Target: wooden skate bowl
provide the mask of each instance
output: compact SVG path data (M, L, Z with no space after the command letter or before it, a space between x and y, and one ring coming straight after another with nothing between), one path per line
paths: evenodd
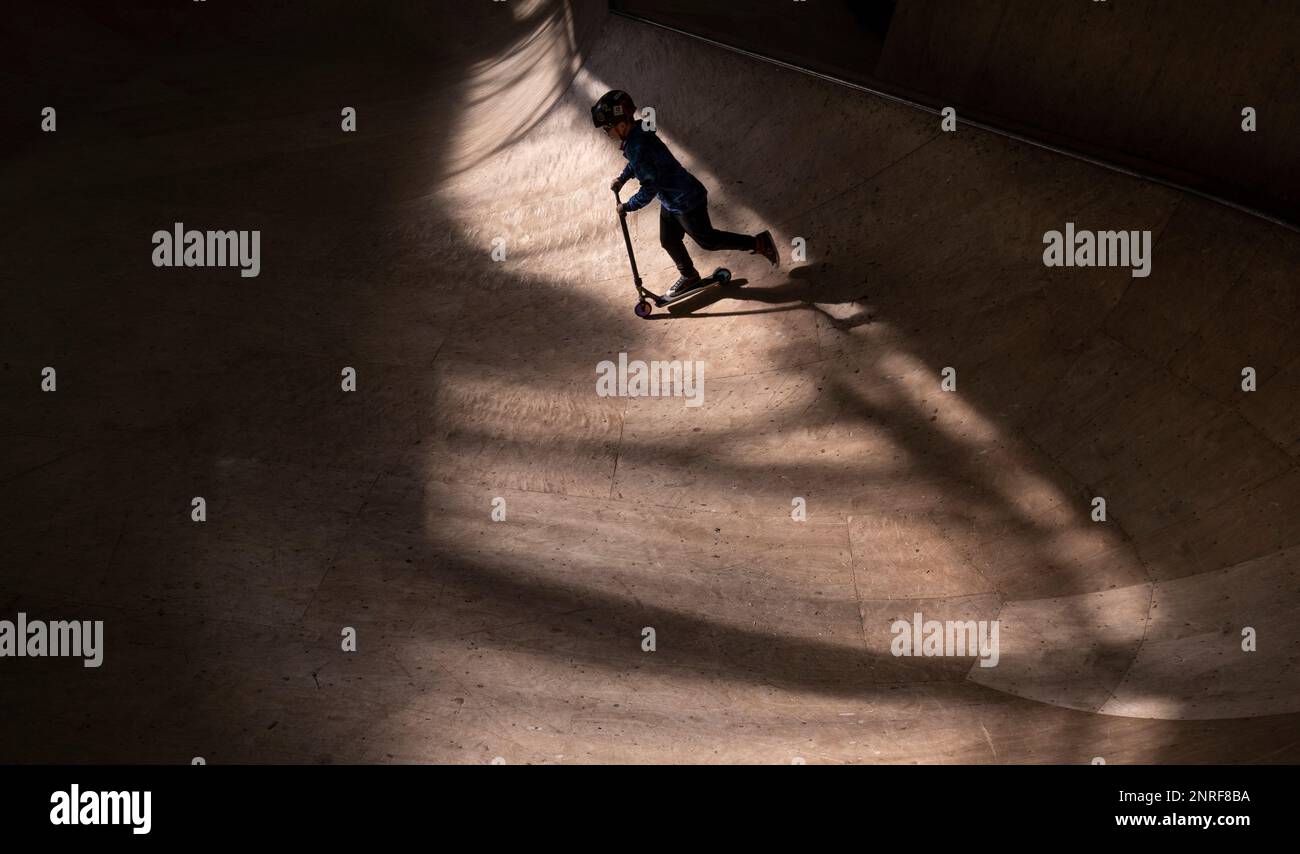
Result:
M1296 544L1300 541L1298 235L1224 207L978 130L940 133L937 117L604 13L599 4L538 0L480 12L482 43L430 61L418 85L354 74L324 58L299 78L241 77L249 97L299 106L140 130L165 94L126 84L99 118L120 133L95 156L115 164L111 178L62 154L24 153L24 199L63 179L59 222L97 234L95 253L24 272L81 284L24 304L11 362L38 371L54 342L94 390L12 412L6 531L20 541L7 581L17 604L79 602L103 612L131 642L114 673L39 682L30 702L45 711L8 748L11 757L153 759L212 754L227 761L793 762L1268 762L1300 759ZM624 88L655 110L662 137L709 189L713 224L745 233L771 228L786 258L775 272L756 256L691 252L702 268L724 264L749 282L680 313L640 320L608 184L624 162L587 111L607 88ZM207 271L163 280L141 260L139 231L179 219L264 229L265 272L252 284ZM1041 235L1068 222L1090 229L1150 229L1155 243L1150 278L1111 268L1044 268ZM1000 662L984 669L971 657L894 657L890 624L920 611L929 620L1000 620ZM597 396L596 365L619 356L705 363L704 401ZM672 281L653 206L628 220L647 287ZM88 730L65 734L87 684L128 686ZM202 489L218 499L202 532L172 516ZM46 233L38 216L4 236L8 258ZM362 132L340 141L335 118L340 100L358 107ZM338 370L356 366L360 390L340 400ZM340 626L359 629L359 652L338 652ZM72 521L107 500L117 509L87 527ZM63 544L38 550L36 532L54 530ZM1240 390L1244 366L1257 369L1258 391ZM1091 520L1093 498L1106 498L1107 521ZM794 239L806 242L806 261L789 260ZM956 369L956 391L939 387L946 367ZM427 24L412 5L405 27Z

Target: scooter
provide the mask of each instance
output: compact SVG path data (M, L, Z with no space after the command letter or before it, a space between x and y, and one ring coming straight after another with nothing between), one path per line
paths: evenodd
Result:
M714 285L728 283L732 277L729 269L718 267L710 276L702 278L699 284L690 290L670 298L655 294L644 287L638 271L628 229L626 213L619 210L620 222L631 267L634 283L639 299L634 308L634 314L643 319L650 317L654 307L665 307L679 301L696 295ZM618 190L614 190L617 204L621 204L621 198Z

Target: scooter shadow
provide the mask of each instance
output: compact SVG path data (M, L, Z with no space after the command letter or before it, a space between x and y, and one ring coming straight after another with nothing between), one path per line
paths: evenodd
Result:
M732 279L728 284L704 291L697 298L688 298L668 307L668 315L657 315L658 319L698 319L762 314L798 310L815 311L825 316L834 327L846 329L872 322L873 316L866 306L865 277L836 275L827 263L793 268L786 282L776 286L752 289L741 287L749 282L742 278ZM724 300L766 303L772 307L729 311L702 311ZM830 311L822 306L846 307L847 311Z
M734 278L724 285L708 288L695 296L685 298L666 307L667 315L654 315L651 319L667 320L673 318L713 317L789 310L798 306L789 306L751 311L699 314L700 310L716 304L720 301L741 299L741 288L749 282L744 278Z

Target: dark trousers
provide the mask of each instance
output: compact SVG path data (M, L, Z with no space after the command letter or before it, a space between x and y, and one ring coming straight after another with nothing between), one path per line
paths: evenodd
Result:
M706 203L686 213L672 213L660 206L660 243L670 256L681 274L685 276L698 275L683 241L684 235L689 235L705 251L726 250L740 250L755 251L756 239L752 236L718 230L711 225Z

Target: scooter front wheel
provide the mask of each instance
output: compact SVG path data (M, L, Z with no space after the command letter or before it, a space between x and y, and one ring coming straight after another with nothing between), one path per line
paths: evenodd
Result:
M639 317L643 319L647 318L651 315L653 308L653 304L646 300L642 300L637 303L634 309L634 313Z

